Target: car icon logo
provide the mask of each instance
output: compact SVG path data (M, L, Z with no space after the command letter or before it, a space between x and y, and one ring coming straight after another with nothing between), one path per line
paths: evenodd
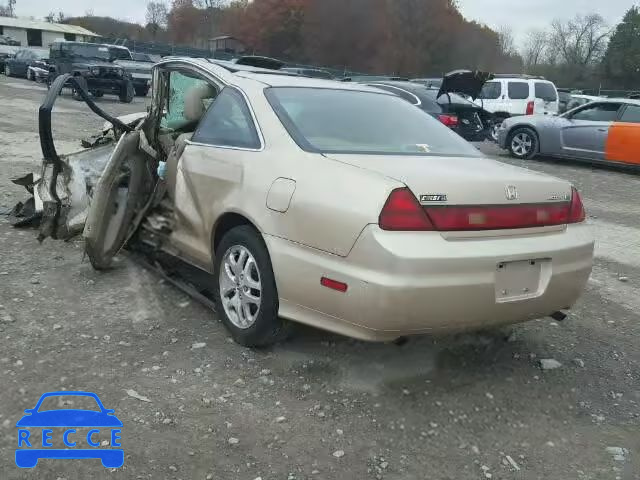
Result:
M511 200L511 201L519 199L519 195L516 187L512 185L509 185L505 187L505 192L507 200Z
M15 452L15 464L21 468L32 468L36 466L39 459L100 459L104 468L120 468L124 462L124 452L120 445L122 423L114 414L114 410L106 409L95 393L79 391L57 391L43 394L33 409L25 409L25 415L15 424L18 429L18 446ZM53 397L72 397L93 398L99 410L61 408L50 410L41 409L44 400ZM54 448L54 430L59 438L55 439L64 444L64 448ZM97 438L109 434L109 440L101 443ZM107 444L111 448L99 448ZM82 430L88 430L85 434Z

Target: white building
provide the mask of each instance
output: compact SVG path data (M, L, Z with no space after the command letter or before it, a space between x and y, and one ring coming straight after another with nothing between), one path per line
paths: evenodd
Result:
M21 47L32 47L48 49L51 43L61 40L72 41L89 41L98 35L84 28L75 25L59 24L20 18L4 17L0 17L0 35L9 37L19 42Z

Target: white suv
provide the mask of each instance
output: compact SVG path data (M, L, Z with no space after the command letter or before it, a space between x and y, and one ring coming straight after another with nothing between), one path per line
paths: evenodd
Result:
M495 125L492 135L497 140L497 129L504 119L512 116L542 114L557 115L559 108L559 102L557 90L553 83L541 77L536 77L525 75L496 75L494 79L485 83L477 102L486 110L494 114L496 118Z

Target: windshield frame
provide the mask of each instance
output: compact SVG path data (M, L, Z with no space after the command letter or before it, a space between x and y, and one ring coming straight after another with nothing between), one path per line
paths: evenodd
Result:
M103 45L89 43L81 44L83 43L62 42L60 48L61 58L68 58L72 59L77 58L98 60L107 63L111 62L111 54L108 47ZM96 55L85 55L75 50L76 48L83 49L86 53L90 48L95 50L96 53L104 53L104 56ZM105 51L101 51L100 49L105 49Z
M289 85L285 86L269 87L264 89L264 94L268 102L287 132L297 145L303 150L310 153L329 154L393 156L449 157L483 157L483 154L456 133L433 118L430 114L408 102L400 97L382 90L376 91L365 89L349 89L330 87L316 87L308 86ZM367 95L379 95L399 100L400 104L414 108L428 119L433 120L435 128L444 128L443 132L449 132L453 141L459 140L462 147L459 152L397 151L359 150L320 148L312 144L300 130L276 96L276 91L283 89L290 90L294 89L360 93ZM425 144L414 144L417 146Z

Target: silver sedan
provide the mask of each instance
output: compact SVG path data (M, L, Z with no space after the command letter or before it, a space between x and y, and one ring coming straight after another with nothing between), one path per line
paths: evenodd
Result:
M559 116L520 116L506 119L500 127L498 134L498 143L501 148L506 149L516 158L527 159L540 155L569 158L597 162L611 162L633 164L640 164L640 101L631 99L603 99L574 109Z

